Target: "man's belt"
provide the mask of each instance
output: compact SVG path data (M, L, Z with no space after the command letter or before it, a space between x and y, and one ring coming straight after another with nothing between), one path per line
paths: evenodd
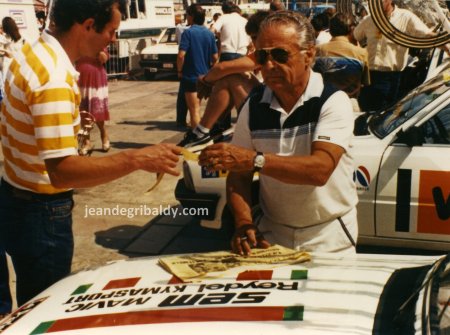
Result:
M42 194L33 192L26 190L20 189L10 184L3 179L1 179L1 186L10 192L12 196L17 199L26 200L33 200L48 201L64 199L68 199L72 198L73 194L73 190L63 192L54 194Z

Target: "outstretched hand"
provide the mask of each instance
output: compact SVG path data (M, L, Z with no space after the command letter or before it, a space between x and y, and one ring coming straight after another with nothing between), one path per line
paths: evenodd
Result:
M205 99L205 100L209 98L213 87L213 84L208 82L204 79L204 76L199 76L198 80L197 81L197 96L199 100Z
M201 154L199 156L199 165L204 166L211 170L226 170L235 172L254 171L253 162L256 152L252 150L240 147L227 143L218 143L209 146L202 150Z
M180 172L177 168L177 164L183 148L177 146L173 144L165 143L155 145L136 150L135 158L138 162L140 169L150 172L163 173L167 173L176 176L180 175Z

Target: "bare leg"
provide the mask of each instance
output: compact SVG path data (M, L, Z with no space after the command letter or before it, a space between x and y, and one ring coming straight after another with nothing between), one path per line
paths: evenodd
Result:
M196 127L200 120L200 101L197 96L197 92L185 92L186 101L190 115L191 125L192 129Z
M186 100L191 116L191 124L194 129L187 132L183 140L177 144L180 146L187 147L205 143L210 140L210 131L223 114L230 111L234 107L238 108L244 101L253 87L259 85L259 81L253 76L249 76L245 74L238 74L225 77L215 83L207 104L204 115L201 120L199 119L200 101L197 96L196 92L190 93L186 93Z
M102 142L102 147L103 151L108 151L110 148L110 144L109 139L105 126L105 122L103 121L97 121L96 123L99 129Z
M245 74L234 74L225 77L216 82L214 86L206 106L204 114L200 122L201 125L209 129L211 129L223 113L228 109L230 105L234 105L237 109L242 104L252 88L259 84L259 81L253 76L249 78L249 76Z

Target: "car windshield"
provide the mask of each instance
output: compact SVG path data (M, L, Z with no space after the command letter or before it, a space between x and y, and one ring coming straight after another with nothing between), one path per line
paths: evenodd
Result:
M164 36L161 38L160 43L177 43L176 39L175 28L168 28L165 32Z
M430 297L430 324L431 328L440 330L439 334L449 334L450 330L450 252L442 261L441 265L436 270L436 274L431 282L429 287Z
M438 98L450 89L450 66L446 66L438 75L428 81L412 91L406 96L398 102L384 111L372 118L369 125L372 132L379 138L383 138L389 134L434 100Z
M413 290L411 294L405 297L393 320L395 326L399 329L407 329L412 320L416 310L415 305L425 305L428 300L430 308L421 310L424 314L422 320L429 324L422 324L423 329L431 328L437 330L436 334L448 334L450 327L450 253L436 261L431 267L423 267L404 269L400 271L407 271L411 277L413 274L413 269L416 270L415 274L417 287ZM419 303L418 296L422 296L423 301Z

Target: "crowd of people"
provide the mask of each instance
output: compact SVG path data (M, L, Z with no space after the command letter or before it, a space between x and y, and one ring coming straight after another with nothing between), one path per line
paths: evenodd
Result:
M330 11L309 19L298 13L284 9L281 1L273 0L268 11L258 11L247 19L241 15L239 7L230 1L224 2L221 15L208 27L205 23L205 12L199 4L192 4L186 11L187 24L179 23L177 68L180 84L177 106L177 124L186 126L188 109L191 127L180 144L162 144L90 158L91 143L87 141L79 148L77 138L83 111L92 114L100 130L103 151L108 151L111 145L103 122L109 119L107 83L103 65L107 58L106 46L116 40L116 32L126 8L126 0L57 0L53 8L50 29L44 30L38 42L26 43L5 17L2 23L12 49L4 54L12 60L5 77L0 122L4 167L0 188L0 315L11 311L5 252L11 257L17 278L16 298L19 306L70 272L74 245L72 227L73 189L104 184L138 170L179 175L177 164L183 148L207 143L231 123L229 117L232 108L239 109L239 114L232 142L212 144L203 149L199 157L199 164L210 170L227 170L227 201L234 217L235 231L231 244L232 251L248 255L253 247L268 247L272 242L295 249L347 254L354 253L358 235L356 211L357 196L353 178L353 162L348 150L352 143L354 109L382 108L396 100L399 82L409 49L391 42L378 31L370 14L357 24L351 15ZM404 32L429 35L434 33L412 13L395 5L393 0L383 0L384 11L394 25ZM259 201L262 211L258 217L252 217L251 182L256 171L260 181ZM204 115L200 116L200 101L208 99ZM357 44L366 40L365 49Z

